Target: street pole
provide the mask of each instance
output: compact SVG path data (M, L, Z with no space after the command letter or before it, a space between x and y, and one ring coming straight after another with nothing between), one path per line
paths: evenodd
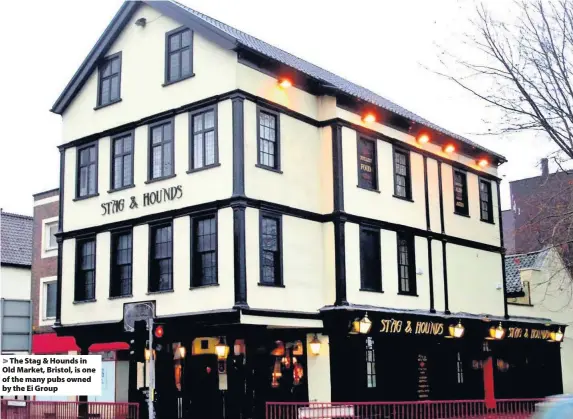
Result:
M154 365L153 340L153 319L151 316L148 320L149 341L149 364L148 368L149 374L149 385L148 392L149 390L148 403L148 407L149 419L155 419L154 406L153 402L155 397L154 391L155 387L155 370Z

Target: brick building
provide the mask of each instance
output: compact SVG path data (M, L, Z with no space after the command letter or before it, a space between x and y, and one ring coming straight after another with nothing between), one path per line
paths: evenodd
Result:
M75 339L69 336L57 336L52 327L56 317L57 293L57 268L58 244L55 236L59 229L59 189L53 189L33 195L34 200L31 278L31 295L33 316L32 354L76 354L78 350ZM122 355L119 351L128 347L124 342L115 343L93 344L90 348L90 353L102 355L103 364L102 379L102 395L91 399L95 401L121 401L127 397L124 393L125 386L117 385L117 381L122 379L122 369L126 369L127 363L120 361ZM37 400L62 400L75 399L75 397L58 396L36 397Z
M570 267L573 262L571 225L573 220L571 216L571 204L573 200L573 174L566 172L549 173L548 159L542 159L540 163L541 169L540 175L510 182L510 189L511 209L503 211L504 242L507 250L507 254L520 254L540 251L549 247L555 247L563 257L566 265Z

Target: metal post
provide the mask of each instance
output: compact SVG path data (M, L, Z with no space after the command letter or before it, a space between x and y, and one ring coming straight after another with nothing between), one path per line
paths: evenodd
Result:
M149 390L148 405L149 419L155 419L154 408L153 402L155 397L154 391L155 387L155 375L154 362L155 362L153 350L153 319L151 316L148 320L149 342L149 369L148 367L149 375L149 383L148 392Z

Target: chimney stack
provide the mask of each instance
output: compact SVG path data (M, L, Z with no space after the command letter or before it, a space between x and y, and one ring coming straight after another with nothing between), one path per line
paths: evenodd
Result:
M540 161L541 169L541 173L542 177L546 177L549 175L548 160L547 158L542 158Z

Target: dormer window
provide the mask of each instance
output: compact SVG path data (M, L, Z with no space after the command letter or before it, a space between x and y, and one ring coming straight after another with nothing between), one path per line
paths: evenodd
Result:
M97 107L103 107L117 102L121 100L120 95L121 71L121 52L105 58L99 69L98 90L98 98Z
M179 28L166 34L166 65L165 84L173 83L193 76L192 65L192 31L187 28Z

